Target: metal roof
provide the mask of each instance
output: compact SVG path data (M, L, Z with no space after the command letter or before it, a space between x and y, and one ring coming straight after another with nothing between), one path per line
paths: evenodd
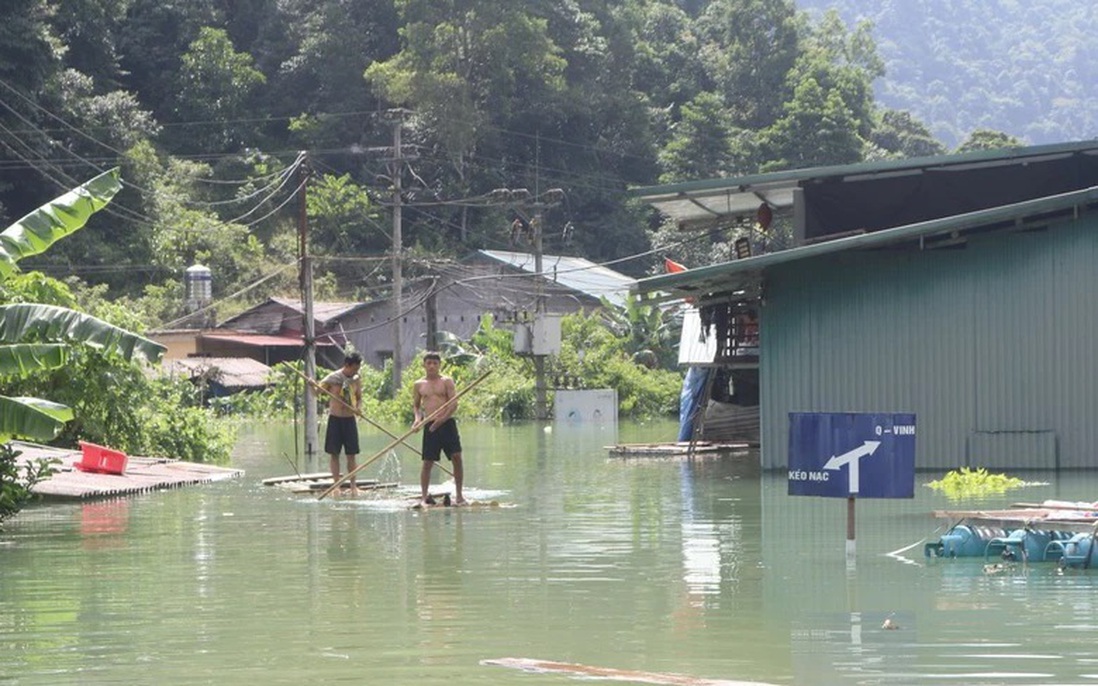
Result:
M722 219L754 214L762 202L779 211L790 211L794 203L794 191L805 184L823 181L855 181L869 177L917 175L931 169L945 169L956 170L1027 163L1079 154L1098 155L1098 141L1088 141L927 157L809 168L731 178L721 178L631 189L631 194L651 205L686 229L693 227L705 228Z
M226 388L260 388L268 385L271 368L259 361L247 358L211 357L192 357L165 361L163 366L171 374L184 375L191 378L212 373L212 378Z
M997 227L1017 229L1029 228L1063 211L1098 203L1098 186L1086 189L908 225L814 244L665 275L641 279L630 291L635 294L664 293L671 297L689 297L697 300L716 295L741 294L748 298L757 290L766 269L777 265L843 251L874 248L914 241L917 248L926 248L924 241L942 235L951 240L962 239L965 233L989 227Z
M276 347L301 348L304 344L301 335L291 336L281 336L240 332L203 331L199 338L211 340L227 341L251 347ZM337 345L330 340L328 334L317 338L316 345L320 347Z
M636 280L623 274L580 257L552 255L542 255L542 276L569 289L597 298L604 297L614 305L624 305L630 289L636 284ZM478 253L497 261L531 274L535 273L535 258L534 254L492 250L479 250Z
M313 302L313 316L316 321L325 324L332 320L341 318L362 307L364 303L358 302ZM301 314L304 314L304 306L300 300L273 297L269 300Z

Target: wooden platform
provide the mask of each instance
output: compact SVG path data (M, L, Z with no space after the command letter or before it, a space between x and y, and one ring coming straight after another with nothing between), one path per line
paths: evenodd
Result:
M1027 527L1038 529L1077 532L1092 532L1098 525L1098 507L1093 503L1078 503L1052 500L1041 503L1016 503L1011 508L995 510L938 510L933 512L936 518L979 525L991 526L1005 529Z
M43 457L60 460L54 467L58 471L51 477L35 485L31 491L45 498L81 500L119 496L211 482L243 476L243 470L233 469L168 459L130 456L125 473L121 475L87 473L76 469L73 465L81 459L80 450L68 450L17 441L13 441L13 446L22 453L16 460L22 465Z
M286 476L274 477L265 479L261 482L263 485L276 487L296 493L319 493L331 487L334 481L329 472L315 472ZM367 479L355 478L357 488L361 491L368 491L397 488L400 484L395 482L388 482L382 483L375 479ZM341 484L341 490L349 490L351 485L349 479Z
M630 457L643 457L647 456L666 457L697 455L719 455L750 450L753 446L747 443L716 443L705 441L696 441L691 452L691 442L656 443L638 444L622 444L606 447L611 456Z

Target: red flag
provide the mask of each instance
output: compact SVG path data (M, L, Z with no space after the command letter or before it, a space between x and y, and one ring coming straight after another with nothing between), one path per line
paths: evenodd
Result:
M665 257L665 269L667 273L673 273L686 271L687 269L685 266L670 259Z

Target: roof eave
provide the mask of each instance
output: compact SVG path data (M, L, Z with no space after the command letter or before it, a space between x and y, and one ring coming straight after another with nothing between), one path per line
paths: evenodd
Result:
M671 297L693 297L731 292L761 278L765 270L776 265L849 250L874 247L951 232L961 232L1005 221L1016 220L1098 202L1098 186L1090 188L917 223L871 233L856 235L675 273L641 279L629 291L634 296L662 292ZM727 287L711 287L714 283L727 284Z

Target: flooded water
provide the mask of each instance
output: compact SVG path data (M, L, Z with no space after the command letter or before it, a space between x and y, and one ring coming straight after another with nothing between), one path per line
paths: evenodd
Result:
M501 506L411 511L393 493L383 500L319 500L261 485L262 478L291 473L292 427L256 427L242 435L233 463L247 472L240 480L103 502L36 506L10 522L0 537L0 684L490 684L540 686L572 684L570 674L522 671L484 662L506 658L526 658L642 672L648 683L689 683L681 677L791 684L1085 684L1098 682L1098 571L1058 571L1051 563L986 575L983 560L925 560L921 543L942 531L929 512L952 504L921 485L914 500L857 502L857 564L847 566L845 500L789 497L784 475L760 475L746 459L610 458L605 445L665 440L677 431L671 423L546 431L539 425L491 426L465 423L468 496ZM1049 484L989 499L981 507L1050 498L1093 500L1098 492L1098 476L1040 474ZM413 484L419 471L416 455L380 459L363 474ZM365 454L389 442L363 429ZM882 629L886 617L899 629Z

